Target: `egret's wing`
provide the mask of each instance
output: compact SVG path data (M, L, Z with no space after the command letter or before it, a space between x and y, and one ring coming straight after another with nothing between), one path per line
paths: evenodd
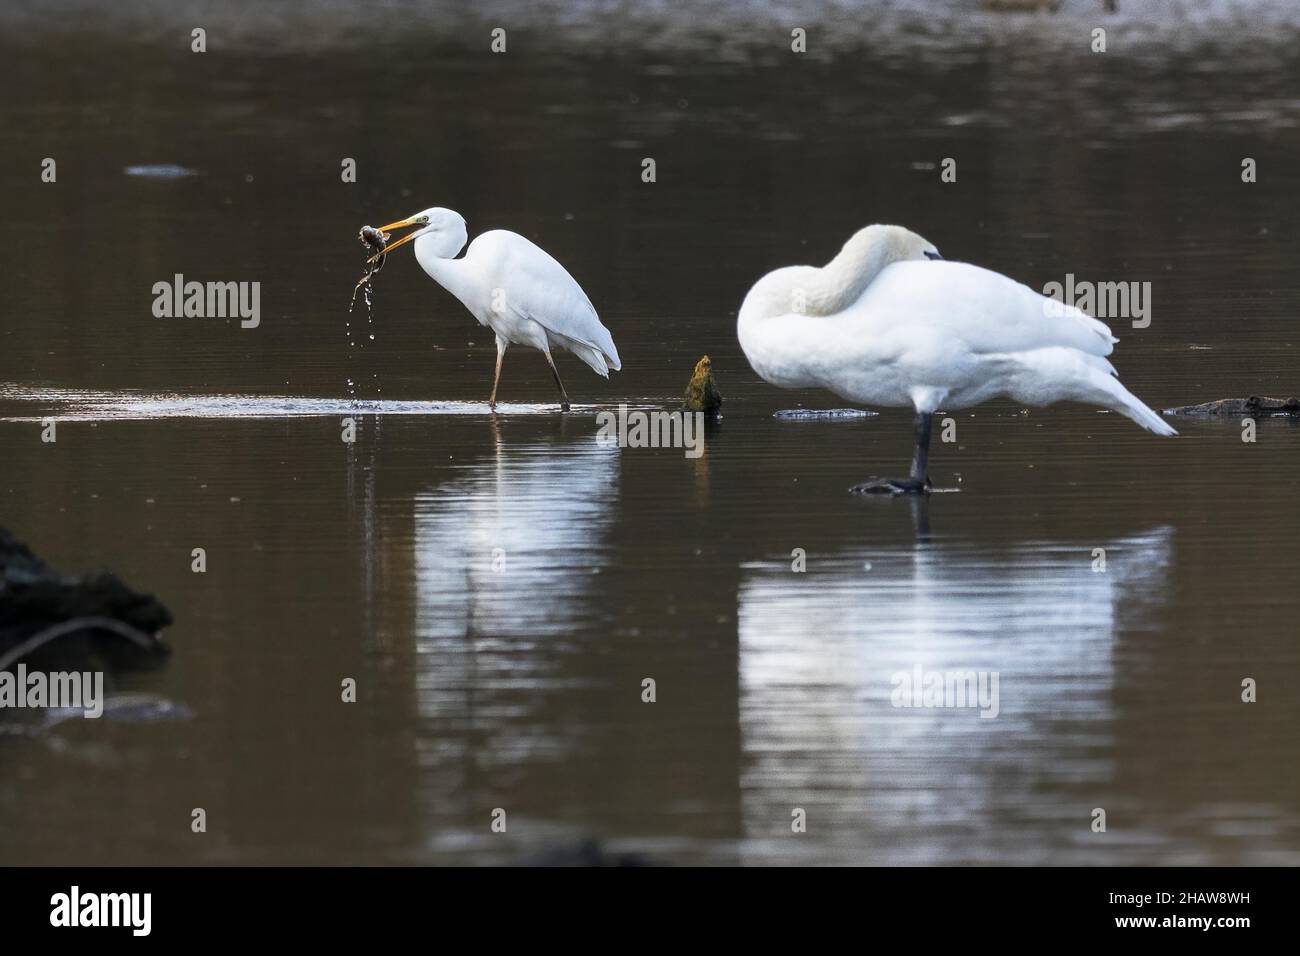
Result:
M972 354L1011 353L1054 347L1070 347L1101 358L1110 354L1117 340L1106 325L1070 305L1057 302L1001 274L966 263L909 261L890 264L868 287L857 304L876 316L887 317L904 333L919 326L945 339L963 341Z
M558 261L525 237L506 231L492 231L475 240L476 245L486 239L491 242L502 288L506 289L506 307L538 323L552 333L597 350L605 355L611 367L617 370L621 365L611 334L600 321L593 305L577 282Z

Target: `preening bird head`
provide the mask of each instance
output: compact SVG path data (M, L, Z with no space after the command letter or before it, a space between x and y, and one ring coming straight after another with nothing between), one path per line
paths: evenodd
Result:
M389 244L382 254L389 254L399 247L417 238L427 237L433 241L433 251L439 258L454 258L465 244L467 237L466 223L463 217L455 211L440 207L432 207L399 221L380 227L383 233L409 227L416 227L414 231Z
M853 304L883 269L895 262L941 258L936 247L926 239L902 226L875 224L859 230L845 242L839 253L824 267L795 266L770 273L753 286L742 305L740 321L794 314L814 316L831 316Z
M901 226L874 224L858 231L845 244L839 255L862 261L871 261L877 271L892 262L929 259L934 260L942 258L934 244L917 234Z
M821 271L822 279L808 294L807 314L831 315L856 300L881 271L895 262L941 258L936 247L921 236L901 226L874 224L861 229L848 239L840 251Z

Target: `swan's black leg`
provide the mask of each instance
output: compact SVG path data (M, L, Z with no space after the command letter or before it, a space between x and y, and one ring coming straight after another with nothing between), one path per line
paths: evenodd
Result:
M909 477L893 479L878 479L851 487L850 492L860 494L888 494L892 495L929 493L931 486L928 477L928 457L932 426L932 415L928 413L917 413L915 420L915 442L914 453Z
M928 413L918 413L915 419L915 445L910 474L910 478L917 479L928 483L928 458L932 427L933 416Z

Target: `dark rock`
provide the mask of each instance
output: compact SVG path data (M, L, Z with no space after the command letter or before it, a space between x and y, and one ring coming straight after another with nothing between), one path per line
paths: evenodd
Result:
M72 641L82 648L103 639L131 646L151 657L165 654L166 648L158 638L158 632L172 623L172 614L154 595L136 592L114 575L101 571L79 576L64 575L49 566L8 530L0 526L0 662L43 633L51 634L51 641Z

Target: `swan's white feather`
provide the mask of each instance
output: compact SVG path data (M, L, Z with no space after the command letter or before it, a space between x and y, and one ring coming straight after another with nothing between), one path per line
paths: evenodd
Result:
M911 406L921 412L967 407L1002 395L1035 407L1069 399L1116 410L1158 435L1176 434L1170 426L1119 383L1108 357L1117 341L1105 324L1070 306L1062 305L1003 275L966 263L927 260L922 253L930 244L900 227L872 226L858 233L827 267L790 266L768 274L752 288L740 311L737 328L741 346L755 371L768 382L785 387L823 387L848 400L868 405Z

